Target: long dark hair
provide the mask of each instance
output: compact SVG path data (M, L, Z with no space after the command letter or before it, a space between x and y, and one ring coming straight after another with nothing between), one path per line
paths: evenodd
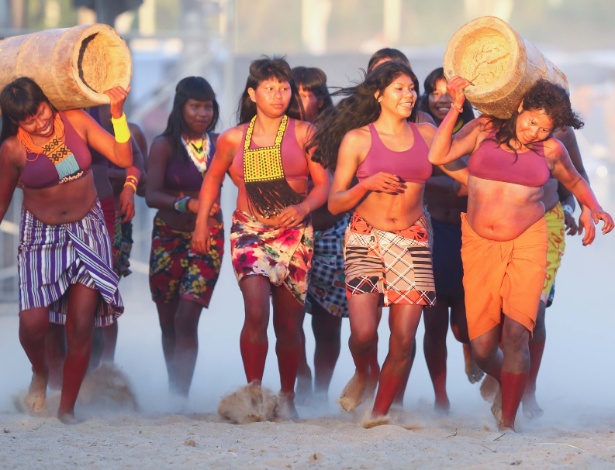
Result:
M172 109L167 121L167 125L161 136L170 138L173 151L172 155L180 156L187 162L189 158L187 153L181 141L182 134L187 131L187 126L184 119L183 111L185 103L190 99L205 102L211 102L213 107L213 117L211 122L206 131L209 132L215 129L219 119L219 105L212 87L207 80L199 76L189 76L180 80L176 86Z
M56 113L56 110L40 87L35 81L28 77L20 77L6 85L0 94L0 108L2 115L2 129L0 133L0 143L12 136L16 136L19 126L19 122L36 115L40 104L44 102L48 103L52 110Z
M367 71L368 73L372 71L378 62L384 59L398 61L402 62L411 68L411 64L408 58L404 53L397 49L393 48L383 48L373 53L368 62L368 67Z
M255 60L250 65L248 78L238 106L237 117L238 124L243 124L249 122L256 113L256 105L251 99L248 93L248 88L256 89L261 82L274 78L282 82L287 81L291 88L291 100L285 114L294 119L301 119L301 109L299 100L297 87L293 79L291 69L289 65L284 58L276 57L271 58L264 56L263 58Z
M562 127L571 127L575 129L580 129L585 124L572 109L568 92L564 88L545 79L540 79L525 93L522 105L524 110L544 110L552 121L555 129ZM516 122L519 115L518 109L515 109L511 117L507 119L503 119L492 116L488 116L491 120L496 131L494 140L500 145L506 145L509 149L514 150L510 145L510 141L517 138L516 133Z
M418 108L427 113L436 121L436 118L433 114L429 106L429 95L435 90L437 81L442 80L447 81L442 67L438 67L427 75L424 81L424 92L421 96L419 101ZM463 105L463 112L459 115L457 123L460 121L464 124L475 118L475 115L471 103L466 100Z
M314 149L312 160L320 163L323 167L335 169L339 147L344 136L350 130L362 127L374 121L379 117L381 110L380 106L374 95L378 92L382 93L399 75L405 75L411 78L414 83L418 82L417 78L407 65L398 61L389 61L377 67L371 72L366 75L364 81L354 87L344 88L335 92L333 96L345 96L335 107L326 110L319 115L315 123L317 130L307 146L307 150Z
M332 99L327 86L327 77L325 73L322 69L315 67L309 67L299 66L292 69L292 75L297 88L302 87L306 90L312 92L317 99L322 100L322 105L318 108L318 113L322 112L325 109L333 106Z
M378 64L381 60L388 59L388 61L398 61L408 66L412 70L411 64L407 56L399 50L394 48L382 48L375 52L369 59L368 63L367 74L371 73L376 68L384 63ZM418 106L415 105L408 120L415 123L417 122L417 115L419 110ZM411 77L418 97L420 97L420 87L418 79L414 73Z

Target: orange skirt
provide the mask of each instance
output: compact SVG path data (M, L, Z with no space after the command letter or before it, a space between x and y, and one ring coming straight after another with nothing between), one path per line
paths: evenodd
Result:
M539 220L518 237L508 241L496 241L483 238L472 229L466 219L466 214L462 212L462 258L464 270L464 284L467 321L470 340L476 339L501 323L503 314L526 327L532 333L534 328L541 294L546 276L547 252L547 229L544 217Z

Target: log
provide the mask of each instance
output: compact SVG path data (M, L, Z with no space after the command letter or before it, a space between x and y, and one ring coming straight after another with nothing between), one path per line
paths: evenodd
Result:
M464 77L474 84L465 89L466 97L474 107L483 113L506 119L517 109L524 95L538 79L544 78L568 89L568 83L565 75L531 43L525 40L504 21L491 15L476 19L462 26L449 41L445 52L443 65L445 77L449 78L456 75Z
M103 92L117 85L128 88L132 73L132 60L129 48L112 27L102 24L92 24L59 29L53 29L7 38L0 41L0 90L17 77L26 76L36 81L56 108L60 110L82 108L109 103L109 99Z

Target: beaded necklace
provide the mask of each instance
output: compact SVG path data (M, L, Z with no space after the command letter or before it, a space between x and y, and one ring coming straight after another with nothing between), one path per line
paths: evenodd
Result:
M303 201L303 197L294 191L285 178L282 162L281 146L288 122L288 116L284 115L280 123L273 146L251 149L250 145L256 119L256 115L251 120L246 133L243 152L244 181L249 202L251 207L262 216L268 218L276 215L288 206L297 204Z
M59 113L56 112L53 120L54 134L42 147L34 143L30 134L19 127L17 133L17 137L20 143L28 152L41 155L45 155L53 164L58 174L60 184L80 178L83 174L72 152L64 143L65 132L64 125Z
M200 139L195 140L187 139L183 136L181 138L182 143L192 161L203 176L207 169L208 159L210 148L210 141L208 135L204 133L204 136Z

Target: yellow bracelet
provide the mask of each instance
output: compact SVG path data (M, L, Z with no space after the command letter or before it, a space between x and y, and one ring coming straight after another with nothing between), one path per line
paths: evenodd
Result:
M123 113L120 117L116 119L112 117L111 119L113 127L116 142L121 143L125 143L129 141L131 136L126 117L127 116Z
M126 181L131 183L135 185L136 186L138 186L139 180L139 179L132 175L128 175L126 178Z
M124 183L124 187L128 186L132 188L135 194L137 193L137 189L134 183L128 181Z

